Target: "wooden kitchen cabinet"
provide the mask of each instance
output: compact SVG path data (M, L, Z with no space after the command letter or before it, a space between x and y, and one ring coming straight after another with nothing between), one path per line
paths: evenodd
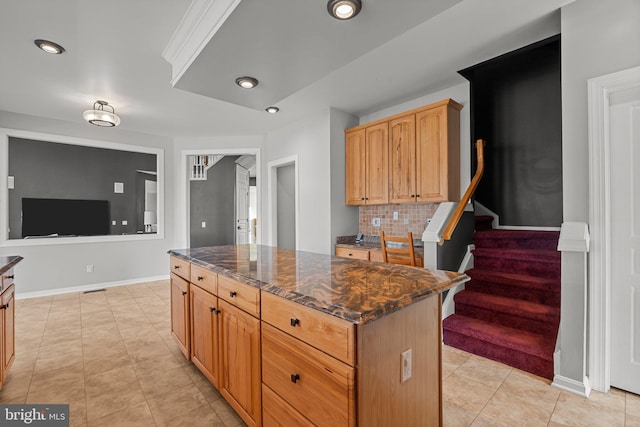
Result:
M194 284L190 285L190 309L191 314L190 318L191 338L191 359L194 364L213 385L218 389L220 383L219 379L220 359L219 317L221 312L218 308L218 297Z
M221 298L219 299L221 340L221 359L222 363L220 391L222 395L249 427L258 427L262 425L261 390L261 335L260 320L237 308Z
M1 345L2 351L1 359L2 363L0 375L0 385L4 383L7 377L8 372L15 358L15 325L14 321L15 317L15 285L12 284L1 293L0 297L1 319L2 341Z
M462 106L449 99L445 104L416 113L416 198L416 202L435 202L456 201L460 200L460 123L459 112Z
M456 201L460 198L460 111L463 106L450 99L438 102L354 128L345 131L346 158L346 205Z
M170 279L171 315L171 332L175 339L180 349L187 359L190 359L190 331L189 282L175 273L171 273Z
M385 204L389 202L389 169L388 152L389 148L388 133L388 125L387 122L345 133L346 191L346 205L364 205Z
M416 201L416 195L419 195L416 190L416 149L415 126L415 114L407 116L390 121L390 158L391 192L390 197L391 203L408 203Z

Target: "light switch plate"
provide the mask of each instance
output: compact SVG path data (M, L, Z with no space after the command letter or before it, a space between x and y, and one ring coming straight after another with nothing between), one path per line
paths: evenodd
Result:
M206 228L206 221L202 221L201 226L202 228Z
M412 350L408 349L401 353L401 383L403 383L410 379L412 375Z
M128 221L126 220L122 220L122 225L124 226L128 225Z
M9 189L14 189L15 184L15 180L14 176L8 176L7 180L8 188Z
M124 184L119 182L115 182L114 185L114 193L124 193Z

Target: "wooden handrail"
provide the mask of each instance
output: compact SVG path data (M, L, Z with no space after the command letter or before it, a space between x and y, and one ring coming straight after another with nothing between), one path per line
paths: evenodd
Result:
M477 167L476 172L467 189L451 217L443 233L439 244L442 245L445 240L450 240L453 233L472 195L476 189L484 172L484 159L483 150L485 143L485 141L481 139L476 140L477 162Z

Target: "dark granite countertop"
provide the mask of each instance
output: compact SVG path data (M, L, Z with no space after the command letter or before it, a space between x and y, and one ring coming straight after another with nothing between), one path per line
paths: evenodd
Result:
M355 323L367 323L421 299L438 294L455 285L469 280L468 276L460 273L357 260L301 251L287 250L261 245L231 245L175 250L170 250L169 254L271 293Z
M0 275L3 274L14 266L23 259L21 256L0 256Z

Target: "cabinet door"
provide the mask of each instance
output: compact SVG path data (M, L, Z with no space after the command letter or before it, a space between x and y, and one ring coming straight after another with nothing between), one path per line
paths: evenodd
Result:
M190 336L189 305L189 282L177 275L172 273L170 282L171 290L171 330L172 334L176 340L180 349L187 359L190 359Z
M389 168L388 153L389 149L388 132L388 122L383 123L366 128L366 190L367 194L365 198L366 204L385 204L389 202Z
M14 296L15 286L12 285L4 291L1 298L2 316L2 363L1 382L4 383L15 356L15 330L14 326L15 306L15 301Z
M346 184L346 205L364 205L366 192L365 185L366 176L365 169L365 163L366 159L365 154L366 147L365 142L365 129L359 129L361 130L345 133L345 170L346 174L345 178Z
M191 329L191 360L209 380L216 388L219 388L219 335L218 320L220 312L218 308L218 298L197 286L191 284L190 289Z
M219 299L220 316L222 365L221 378L221 393L233 408L249 427L261 426L261 375L260 356L261 352L260 339L260 321L223 300Z
M415 131L415 115L411 115L390 121L390 164L391 186L391 203L408 203L416 201L416 154Z
M424 202L436 202L447 201L448 196L447 187L448 172L447 167L447 149L446 106L428 110L416 114L416 146L417 168L417 200Z

